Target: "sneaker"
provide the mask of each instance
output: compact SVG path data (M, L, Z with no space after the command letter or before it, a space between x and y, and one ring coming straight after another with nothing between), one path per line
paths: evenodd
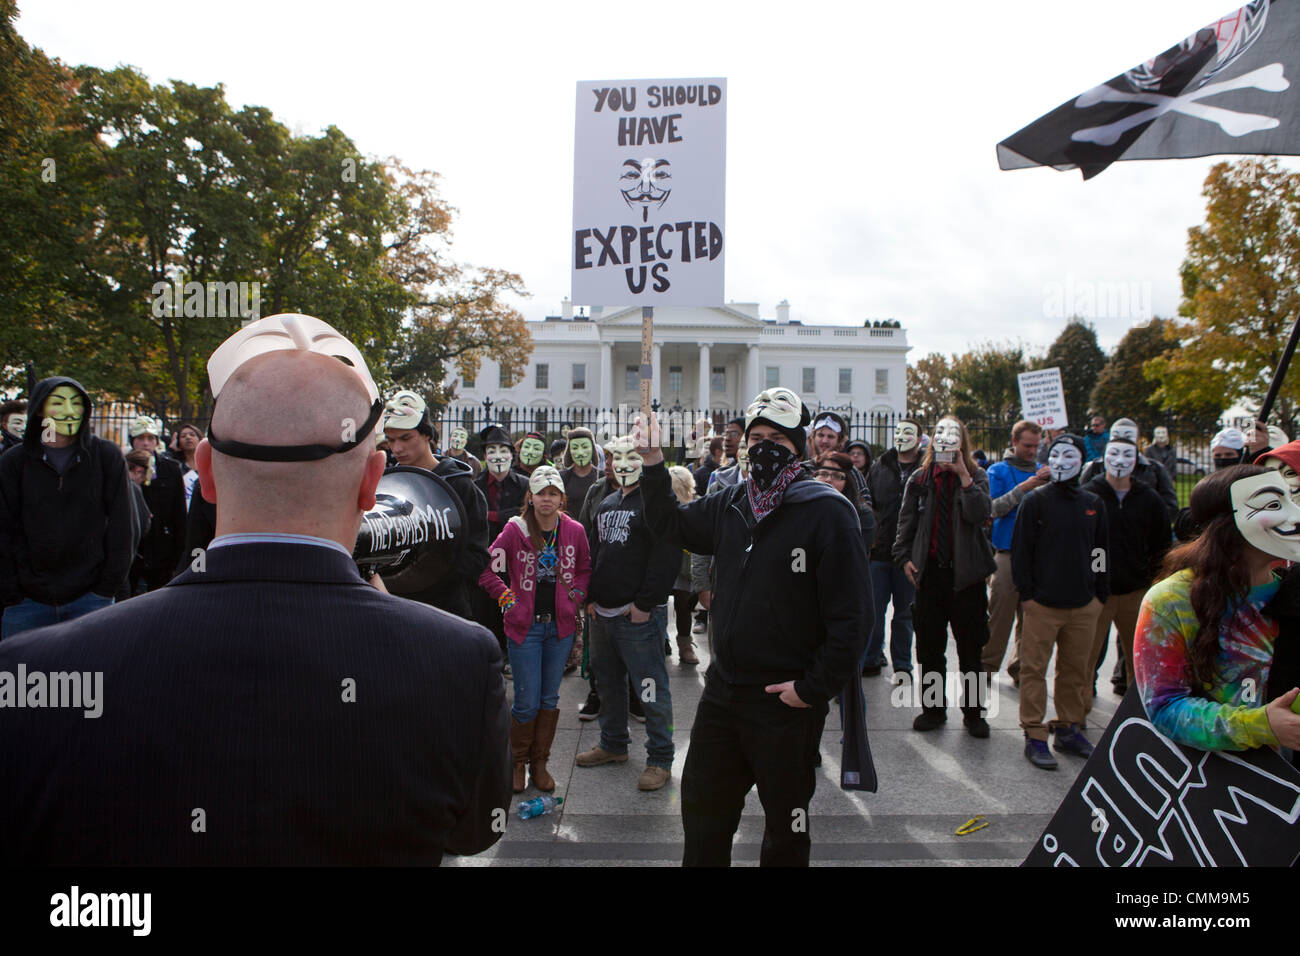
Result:
M592 749L578 754L576 758L576 765L583 767L594 767L612 763L622 763L628 760L628 754L615 754L604 750L598 745Z
M933 730L942 726L946 721L946 711L938 710L924 710L914 719L913 726L913 730L924 732Z
M963 721L968 733L973 737L980 739L987 739L990 735L990 728L986 720L981 716L966 716Z
M1073 754L1085 758L1090 757L1094 750L1093 745L1087 740L1078 724L1072 724L1067 727L1056 727L1055 737L1053 748L1059 752Z
M706 633L707 627L705 623L697 621L692 628L692 634L702 634Z
M637 786L640 791L653 791L662 788L671 778L670 770L660 767L647 765L638 778Z
M599 715L600 711L600 701L599 697L595 691L590 691L587 699L578 712L578 716L581 721L588 721L596 719Z
M1121 697L1125 696L1127 689L1127 683L1114 683L1112 684L1114 695Z
M1047 770L1056 770L1059 765L1048 749L1046 741L1037 740L1026 736L1024 753L1027 759L1036 767Z

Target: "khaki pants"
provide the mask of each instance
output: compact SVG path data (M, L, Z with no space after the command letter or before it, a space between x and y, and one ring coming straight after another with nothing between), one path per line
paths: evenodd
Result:
M1016 637L1014 649L1007 668L1008 674L1013 677L1018 676L1021 637L1023 630L1023 624L1019 594L1015 587L1012 574L1010 553L1000 551L995 554L996 571L991 580L989 595L989 624L990 638L981 655L983 670L991 674L996 672L1001 668L1013 621L1016 625Z
M1115 622L1130 683L1133 679L1133 644L1139 612L1146 590L1137 590L1124 595L1111 595L1102 608L1098 618L1092 647L1089 658L1094 667L1104 647L1111 624ZM1085 714L1090 712L1093 702L1093 685L1091 681L1086 686L1085 703Z
M1087 605L1074 609L1052 608L1036 603L1024 608L1020 665L1020 726L1030 738L1047 742L1050 728L1045 724L1047 702L1046 669L1055 647L1057 654L1054 695L1057 718L1051 725L1083 724L1085 716L1085 693L1090 689L1095 656L1090 658L1101 602L1095 598Z

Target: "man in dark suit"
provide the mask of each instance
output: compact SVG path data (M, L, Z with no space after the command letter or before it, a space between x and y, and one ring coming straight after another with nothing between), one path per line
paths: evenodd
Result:
M218 399L209 435L196 452L203 497L218 504L216 535L203 555L167 587L88 617L32 631L0 645L0 865L437 865L445 852L476 853L498 840L512 798L508 716L499 649L487 630L436 609L382 593L362 582L351 556L362 513L372 507L385 456L374 450L374 431L382 406L359 352L324 323L306 316L274 316L237 332L209 360L209 377ZM34 697L33 675L51 675L47 693ZM13 709L13 692L26 693L24 709ZM81 675L56 685L58 671Z

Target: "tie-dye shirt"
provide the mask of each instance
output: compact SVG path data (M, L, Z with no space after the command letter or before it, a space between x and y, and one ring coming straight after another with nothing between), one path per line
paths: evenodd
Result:
M1266 719L1264 692L1278 630L1277 622L1259 611L1278 591L1280 579L1250 589L1244 604L1226 617L1219 634L1219 650L1211 677L1198 693L1192 686L1188 669L1188 646L1200 629L1190 599L1193 571L1183 570L1155 584L1144 596L1134 640L1135 680L1147 714L1158 730L1178 743L1204 750L1240 751L1278 743Z

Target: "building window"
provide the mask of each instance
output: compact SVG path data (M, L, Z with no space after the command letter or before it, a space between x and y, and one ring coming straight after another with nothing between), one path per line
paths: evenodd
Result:
M498 423L507 431L511 431L512 411L509 407L503 409L498 409L497 416Z
M471 389L475 388L475 373L463 370L461 372L462 384L464 388Z
M668 376L668 391L675 393L680 393L682 389L683 366L670 366Z
M572 390L586 390L585 371L585 363L573 363L572 368Z
M721 393L726 391L726 371L724 366L713 366L711 380L711 393Z
M549 389L549 364L545 363L537 363L535 367L536 369L536 389Z
M633 365L625 366L625 390L631 392L639 390L639 366Z
M888 369L875 369L875 390L876 394L887 394L889 390L889 380Z
M499 387L505 389L513 388L514 383L512 378L507 372L504 366L499 366Z
M765 388L773 388L779 386L780 371L779 367L773 366L767 366L765 370Z
M839 394L848 394L852 392L852 368L840 368L838 372L839 378Z
M534 411L534 418L532 430L543 434L547 431L548 415L546 408L536 408Z
M806 367L802 369L802 391L805 393L812 393L816 391L816 368Z

